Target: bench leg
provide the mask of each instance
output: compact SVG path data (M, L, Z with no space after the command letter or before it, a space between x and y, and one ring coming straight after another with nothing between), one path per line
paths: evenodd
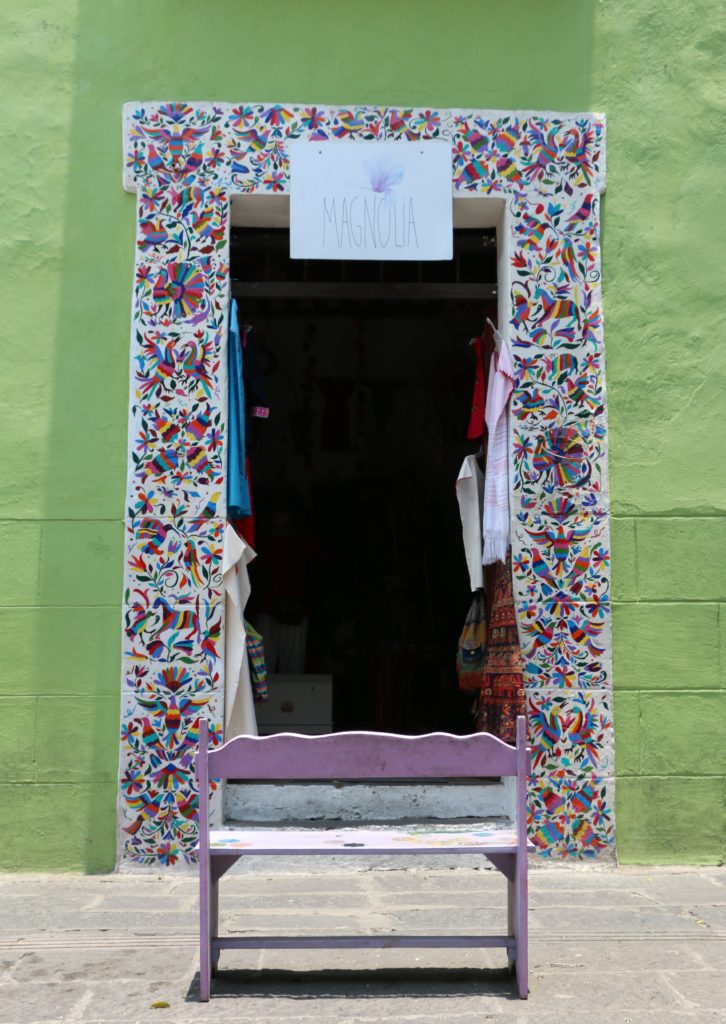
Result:
M514 879L508 879L507 884L508 936L516 939L516 883ZM516 964L516 947L513 949L509 949L507 954L509 971L510 975L515 974Z
M202 855L199 868L200 887L199 900L200 904L199 909L200 916L199 921L200 932L199 969L200 1001L205 1002L210 1000L211 978L211 894L212 887L209 858Z
M525 1000L528 996L528 891L527 862L525 857L517 857L514 876L507 884L508 926L508 935L514 939L514 947L508 951L508 962L510 975L516 974L519 997Z
M518 857L514 884L516 909L515 922L516 948L516 972L519 998L527 1000L528 994L528 869L526 854Z
M219 937L219 879L212 879L210 887L210 939ZM211 976L216 977L217 973L217 969L220 957L220 949L211 949Z

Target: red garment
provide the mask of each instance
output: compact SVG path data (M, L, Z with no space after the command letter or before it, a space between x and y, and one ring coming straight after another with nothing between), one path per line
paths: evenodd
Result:
M486 386L484 364L484 357L485 339L481 337L472 340L471 344L476 358L475 382L472 399L470 420L467 435L468 440L483 438L485 425Z

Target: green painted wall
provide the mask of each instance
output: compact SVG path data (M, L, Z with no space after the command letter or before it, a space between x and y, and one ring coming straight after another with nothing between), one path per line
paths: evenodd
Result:
M622 861L711 862L724 857L724 792L726 612L725 344L726 297L720 246L725 233L726 97L726 8L716 1L687 4L673 0L525 0L514 6L488 0L462 0L455 9L418 0L370 1L354 12L336 0L265 4L116 0L33 0L5 5L0 67L6 133L0 189L4 345L0 392L4 480L0 493L0 866L7 868L108 870L114 863L122 552L129 321L134 201L121 190L121 103L130 99L248 99L603 111L608 115L608 189L604 219L604 261L614 517L615 647L618 849Z

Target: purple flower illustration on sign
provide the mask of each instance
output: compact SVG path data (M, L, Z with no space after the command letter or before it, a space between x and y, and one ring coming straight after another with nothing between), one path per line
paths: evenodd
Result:
M404 181L405 172L402 166L390 158L376 161L366 161L365 166L369 181L369 188L375 193L383 196L384 202L387 206L392 204L395 198L393 189Z

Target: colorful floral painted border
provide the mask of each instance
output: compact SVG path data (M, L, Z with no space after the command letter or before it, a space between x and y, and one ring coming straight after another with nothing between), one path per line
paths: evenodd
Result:
M533 750L529 819L533 840L546 857L597 857L613 843L611 673L607 432L600 274L599 196L604 188L605 119L592 115L269 104L127 104L124 111L125 186L138 197L133 320L126 556L121 779L121 857L138 863L166 865L195 859L196 790L191 770L199 712L209 717L219 738L223 714L223 607L220 580L221 539L225 512L224 459L230 195L288 193L287 145L288 140L450 140L453 191L460 195L501 197L507 209L510 302L509 335L517 368L511 434L514 572Z

